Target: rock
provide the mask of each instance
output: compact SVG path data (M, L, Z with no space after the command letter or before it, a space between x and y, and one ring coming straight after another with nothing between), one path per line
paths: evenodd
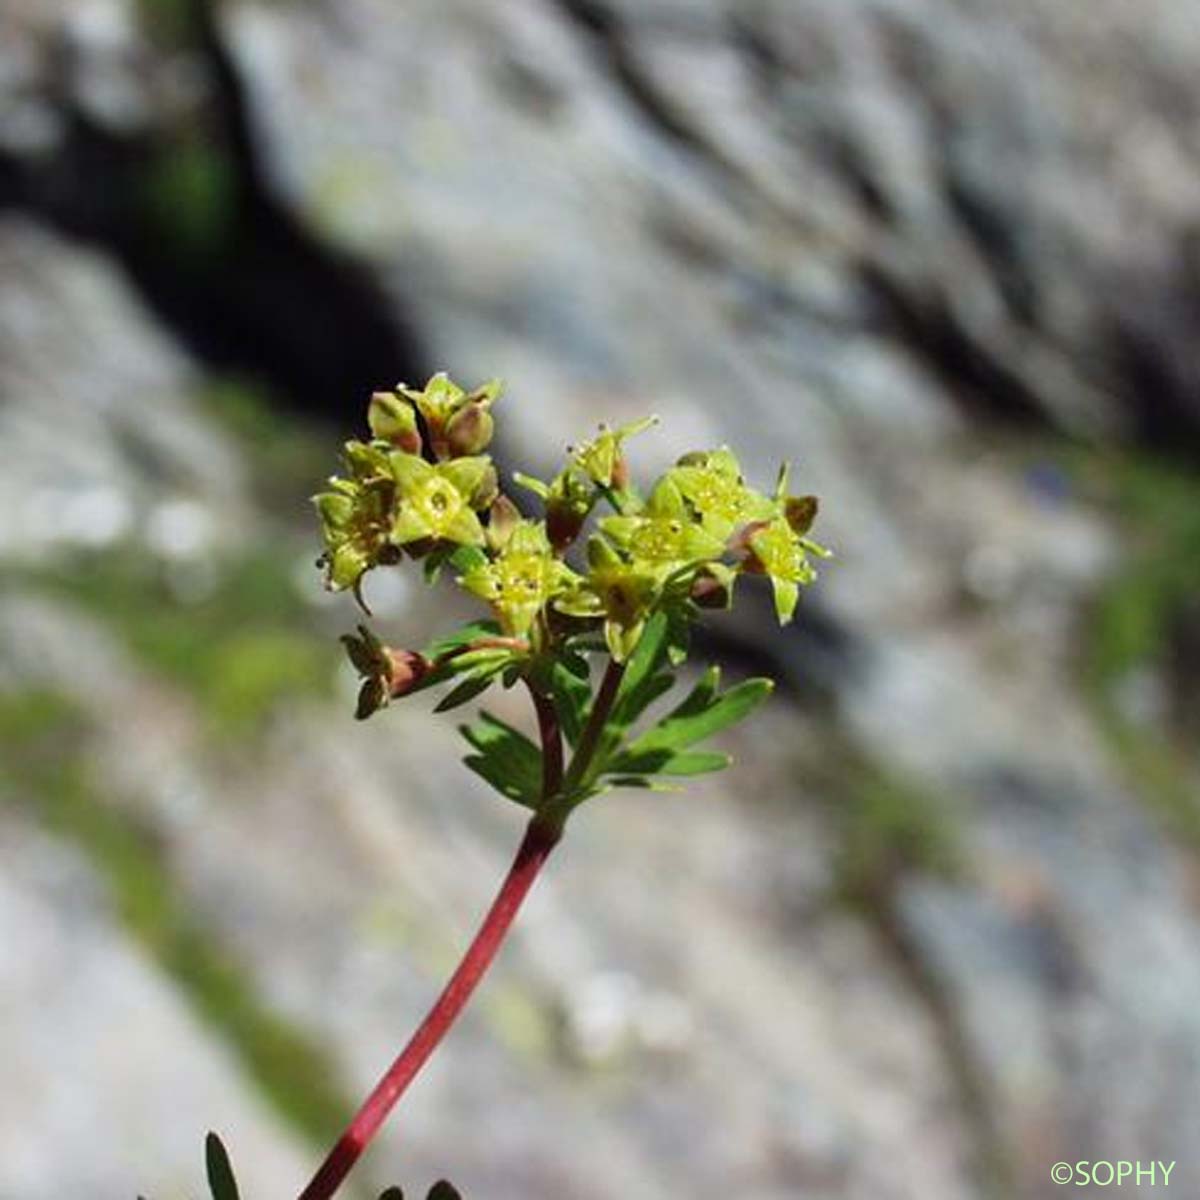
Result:
M821 663L824 707L780 701L734 740L738 771L679 797L616 797L579 816L485 989L379 1145L375 1182L414 1186L446 1173L471 1197L858 1196L890 1200L1034 1193L1052 1162L1127 1154L1174 1159L1195 1121L1200 1030L1186 1002L1198 985L1191 852L1135 796L1096 726L1077 678L1078 631L1097 586L1124 561L1119 534L1058 468L1047 428L1090 442L1135 438L1187 452L1197 444L1193 341L1197 27L1170 1L1023 0L1002 10L966 0L639 3L589 0L280 6L241 1L221 8L223 30L242 76L266 179L327 240L372 260L387 284L386 319L409 313L434 363L472 381L500 372L513 387L496 408L505 463L545 469L597 422L660 412L665 426L634 445L635 468L663 466L677 447L731 443L761 485L784 454L798 457L796 482L823 498L818 534L837 550L795 632L781 638L752 606L730 638L801 689ZM175 881L271 1006L331 1046L351 1091L368 1088L437 991L515 845L520 824L458 766L454 734L415 703L354 726L347 707L300 697L279 707L249 754L213 753L198 709L95 621L21 589L0 613L13 678L70 695L89 714L97 780L160 841ZM83 425L67 474L79 521L7 519L0 553L28 557L72 529L136 532L155 553L223 531L271 539L243 483L250 464L181 399L194 366L146 323L105 261L13 220L0 241L15 269L0 286L4 439L20 469L0 476L0 514L62 478L54 395ZM458 602L397 587L384 625L414 645ZM158 119L114 86L91 105L111 122ZM877 814L865 765L913 800ZM845 879L855 820L877 858ZM148 434L160 470L146 470L118 433ZM985 416L1037 429L1036 440L997 440ZM955 843L957 872L931 862L942 839ZM89 1184L90 1143L63 1190ZM493 701L523 721L519 696Z
M7 218L0 223L0 384L8 401L0 412L0 437L5 447L6 470L0 476L0 554L10 559L39 560L64 548L103 550L125 539L148 539L155 550L190 557L235 543L248 514L246 469L228 438L196 412L190 397L200 389L194 366L144 313L111 263L101 255L72 248L29 221Z
M244 1194L288 1194L302 1177L306 1160L277 1117L247 1093L238 1064L198 1021L124 933L103 886L86 862L9 810L0 821L0 846L6 866L0 881L0 932L8 951L0 960L0 991L6 1027L21 1033L5 1040L6 1085L0 1098L0 1190L36 1200L69 1194L166 1196L204 1193L203 1134L209 1128L221 1129L233 1157Z

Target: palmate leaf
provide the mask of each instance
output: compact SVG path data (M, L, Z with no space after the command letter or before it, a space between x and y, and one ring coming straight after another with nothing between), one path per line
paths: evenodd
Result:
M628 752L634 755L663 750L677 751L709 737L742 720L771 694L775 684L768 678L751 678L719 694L720 669L714 666L709 668L681 704L658 723L632 743Z
M748 680L722 693L718 691L720 677L719 668L710 667L678 706L623 750L610 756L605 762L603 771L615 786L618 779L625 786L649 786L632 782L631 778L645 778L657 775L682 776L701 774L726 768L733 761L724 753L687 749L743 719L773 691L773 681L761 678Z
M478 753L465 757L465 764L507 798L532 809L537 807L541 798L542 776L542 754L527 737L487 712L482 712L476 724L460 726L460 732Z

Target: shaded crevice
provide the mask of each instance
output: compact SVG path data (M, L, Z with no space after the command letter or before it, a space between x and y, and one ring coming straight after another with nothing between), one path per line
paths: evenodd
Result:
M701 128L692 121L641 65L633 48L633 40L619 15L598 0L553 0L558 8L585 36L591 50L601 69L612 78L646 124L666 140L727 177L743 184L749 183L744 173Z
M376 386L394 384L398 378L424 378L427 364L419 341L366 265L323 242L274 190L253 135L246 92L207 0L190 0L188 50L202 66L210 95L201 113L174 127L119 134L99 125L64 93L54 97L64 125L61 145L53 156L26 159L0 151L0 207L22 211L68 236L96 246L119 262L149 307L193 354L217 369L257 377L299 411L348 427L357 420L363 396Z
M991 277L1011 319L1020 326L1031 330L1037 326L1037 297L1035 287L1023 267L1021 246L1014 225L998 207L976 189L947 171L942 182L947 202L978 252Z
M987 1076L975 1054L959 1006L923 953L900 916L898 900L899 877L878 880L869 894L861 897L863 917L908 989L928 1015L935 1031L939 1053L948 1073L972 1143L972 1173L982 1195L998 1200L1013 1194L1014 1177L997 1117L990 1100L991 1090Z
M929 292L918 297L905 290L876 263L860 262L856 272L886 330L898 341L916 351L960 402L992 420L1030 427L1044 427L1049 418L1038 395L1014 372L964 329L942 297Z

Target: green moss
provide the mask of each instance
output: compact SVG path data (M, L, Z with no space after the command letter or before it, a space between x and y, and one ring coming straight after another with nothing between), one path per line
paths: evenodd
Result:
M1200 480L1191 472L1145 457L1103 455L1077 468L1082 483L1120 520L1126 540L1119 567L1099 597L1089 641L1087 665L1091 679L1107 686L1134 668L1156 660L1168 649L1168 632L1174 615L1195 596L1200 575Z
M310 530L315 528L308 498L337 465L330 452L328 432L293 415L282 415L282 406L272 401L269 391L255 380L233 374L211 378L196 393L197 404L241 445L254 466L253 484L258 501L279 518L306 522Z
M851 765L833 799L833 813L839 836L835 870L839 895L853 902L869 902L903 873L916 872L944 876L955 875L962 860L957 826L947 805L925 788L863 759Z
M1200 566L1200 482L1195 473L1150 456L1107 452L1076 456L1070 461L1078 486L1119 521L1123 542L1119 565L1097 594L1085 625L1080 667L1085 692L1099 725L1139 794L1161 813L1171 827L1193 845L1200 845L1200 801L1194 779L1196 765L1167 715L1153 726L1133 719L1119 702L1120 688L1139 671L1162 673L1173 656L1172 635L1196 597Z
M33 691L0 695L0 787L28 807L49 830L79 846L105 880L124 926L179 986L196 1012L234 1048L248 1074L295 1129L321 1145L332 1138L352 1108L334 1082L333 1063L311 1037L264 1005L247 973L193 912L173 880L160 842L130 813L96 795L89 784L83 754L87 734L85 719L73 705L51 692Z
M917 873L955 879L966 862L961 839L961 816L948 799L926 785L877 760L836 724L825 723L805 740L795 766L806 793L818 798L833 838L833 892L838 899L857 905L874 906L886 900L893 884L904 874Z
M202 266L210 262L212 256L226 249L235 216L237 184L232 163L224 150L198 136L190 136L185 140L164 148L149 161L141 177L141 206L145 219L155 232L163 252Z
M297 592L291 576L301 548L289 555L287 543L278 543L211 563L215 576L208 591L195 600L172 584L170 569L133 546L69 560L33 573L27 582L81 605L115 631L144 665L187 691L196 699L219 737L253 736L280 704L299 695L329 696L338 656L336 644L313 628L312 613Z

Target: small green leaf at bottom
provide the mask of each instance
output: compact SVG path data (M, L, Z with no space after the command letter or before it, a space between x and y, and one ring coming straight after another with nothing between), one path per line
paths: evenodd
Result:
M206 1138L206 1169L212 1200L240 1200L239 1192L228 1155L219 1137L213 1132L209 1132Z

